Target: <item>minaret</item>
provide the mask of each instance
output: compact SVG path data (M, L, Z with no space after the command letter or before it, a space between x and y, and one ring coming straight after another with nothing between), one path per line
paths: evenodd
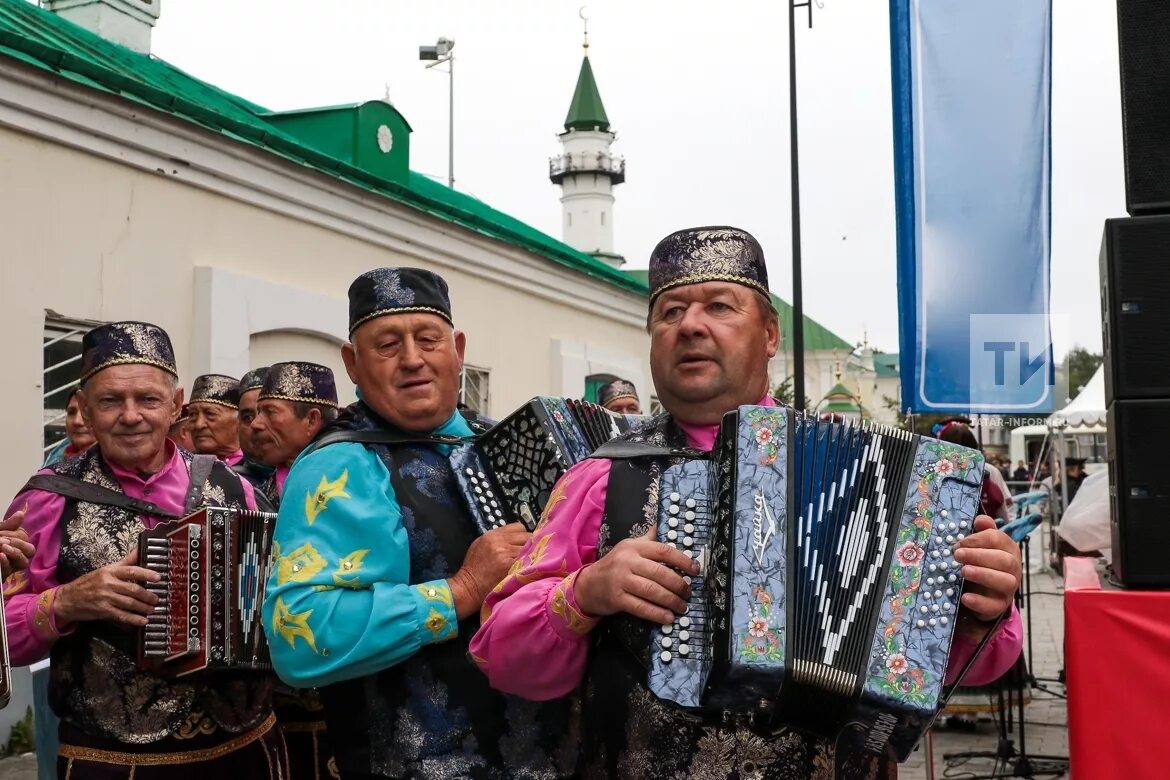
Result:
M576 87L564 125L565 131L559 134L564 153L550 159L550 180L562 187L563 233L565 243L617 267L624 265L625 259L613 251L613 187L625 181L625 161L609 151L616 135L611 130L590 64L586 23L583 59Z

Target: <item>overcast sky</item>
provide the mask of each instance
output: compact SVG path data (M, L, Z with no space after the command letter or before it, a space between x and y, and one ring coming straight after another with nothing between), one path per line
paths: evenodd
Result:
M386 92L413 127L411 168L444 180L447 172L447 77L417 61L417 47L445 36L455 39L455 187L560 238L559 190L547 179L547 157L554 155L581 61L580 0L280 0L164 0L152 52L204 80L275 110L380 99ZM593 0L588 3L591 60L609 118L619 137L614 149L628 160L627 182L616 189L615 249L640 268L657 240L674 229L701 224L733 224L752 231L765 246L773 291L791 299L787 44L785 0ZM805 312L849 341L860 341L864 330L878 349L898 351L891 135L888 3L883 0L822 0L811 31L797 21ZM1054 12L1052 294L1057 354L1075 344L1100 349L1097 257L1104 218L1125 215L1115 4L1104 0L1057 0Z

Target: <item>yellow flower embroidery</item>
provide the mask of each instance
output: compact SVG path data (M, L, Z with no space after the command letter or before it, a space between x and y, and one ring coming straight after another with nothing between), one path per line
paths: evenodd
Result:
M432 601L437 601L449 607L453 607L453 597L449 587L445 585L431 584L418 584L415 589L426 599Z
M3 582L3 596L8 597L24 591L29 585L27 573L24 569L20 571L14 572Z
M344 491L348 478L348 470L345 470L335 481L328 481L326 477L322 476L315 494L306 494L305 511L309 526L311 526L333 498L342 499L350 498L350 494Z
M537 529L545 525L556 506L560 503L567 499L565 491L569 483L572 481L573 475L569 474L556 483L543 510L538 524Z
M449 625L446 617L441 613L435 609L431 609L424 624L426 627L436 639L441 637L449 630Z
M306 582L326 568L327 562L310 543L305 543L284 557L277 557L277 582L282 585L289 582Z
M337 569L333 573L334 584L338 586L357 589L362 587L359 574L364 558L370 551L369 549L359 549L340 559Z
M288 641L289 645L295 649L296 645L295 640L299 638L304 639L312 651L316 654L315 639L312 629L308 626L308 620L312 613L311 609L301 613L293 613L286 606L282 598L278 597L275 604L273 619L275 632Z
M571 603L566 592L567 588L572 587L572 582L575 578L575 574L564 579L554 588L550 605L552 612L560 617L567 628L575 633L582 634L587 633L595 626L598 621L587 617Z

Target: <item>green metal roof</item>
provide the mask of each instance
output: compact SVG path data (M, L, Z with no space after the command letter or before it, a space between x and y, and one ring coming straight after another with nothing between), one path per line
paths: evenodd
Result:
M237 142L250 145L468 229L527 250L556 263L633 293L648 294L645 283L569 246L471 196L453 190L411 171L403 184L392 182L319 150L290 131L265 119L268 110L198 79L156 57L134 52L111 42L25 0L0 0L0 54L81 85L112 94L189 122Z
M804 343L806 351L832 350L834 349L843 350L845 354L850 354L855 347L806 315L802 318L804 322ZM793 329L793 312L791 304L772 294L771 299L778 313L781 332L781 342L779 350L783 352L792 350L790 340ZM648 277L648 269L631 269L623 272L646 283Z
M899 355L896 353L888 353L874 352L873 357L876 376L880 378L885 377L895 377L899 376Z
M829 402L822 407L818 407L821 412L860 412L861 408L856 398L842 383L838 382L822 399Z
M565 122L566 130L591 130L598 129L608 131L610 127L587 54L583 59L576 87Z

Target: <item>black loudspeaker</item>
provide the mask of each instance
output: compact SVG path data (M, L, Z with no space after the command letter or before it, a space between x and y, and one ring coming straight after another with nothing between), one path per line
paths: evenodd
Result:
M1132 215L1170 213L1170 76L1170 3L1165 0L1118 0L1118 24L1127 212Z
M1170 398L1170 215L1106 220L1100 256L1100 272L1106 403L1119 399Z
M1133 587L1170 587L1170 472L1164 454L1170 438L1170 400L1118 400L1109 405L1108 414L1109 485L1111 501L1112 569L1121 583Z

